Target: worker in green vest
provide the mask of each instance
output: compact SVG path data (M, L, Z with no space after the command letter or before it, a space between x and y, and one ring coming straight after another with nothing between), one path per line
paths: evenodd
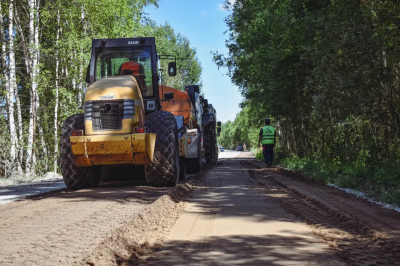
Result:
M262 144L265 163L270 167L272 166L274 155L274 149L276 145L276 132L275 128L270 125L270 119L266 117L265 121L265 125L261 130L259 134L259 140L258 147L260 147L260 143Z

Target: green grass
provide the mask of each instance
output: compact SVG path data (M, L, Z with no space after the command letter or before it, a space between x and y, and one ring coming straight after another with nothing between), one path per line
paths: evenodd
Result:
M279 160L279 164L284 167L301 174L318 182L327 184L331 183L343 188L349 188L362 192L376 200L391 204L395 203L400 207L400 170L397 163L378 165L380 166L371 166L361 165L356 163L352 164L344 164L334 160L315 158L309 157L305 158L293 157L287 157Z
M253 152L255 155L255 157L257 161L261 161L261 163L264 159L264 157L262 152L262 148L255 148L250 151Z

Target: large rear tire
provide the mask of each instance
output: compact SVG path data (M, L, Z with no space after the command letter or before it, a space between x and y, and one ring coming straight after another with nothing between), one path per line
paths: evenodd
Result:
M181 180L185 180L186 178L186 161L185 157L180 157L180 174L179 179Z
M213 164L217 164L218 160L218 147L217 143L214 143L213 148L214 146L214 151Z
M66 119L63 125L62 131L62 135L60 141L60 152L61 170L64 182L67 188L75 190L82 189L88 187L92 187L97 186L100 180L101 174L101 168L89 167L77 167L74 162L73 155L71 147L70 138L72 130L85 130L84 123L84 114L74 114Z
M147 116L146 119L145 128L147 133L156 133L156 140L153 160L151 164L146 165L146 180L150 185L157 186L165 186L170 187L175 186L178 180L180 171L179 158L179 144L176 121L174 117L171 113L164 111L156 111Z
M189 166L188 168L188 172L192 174L199 172L202 168L202 159L201 142L199 137L198 146L198 156L199 157L195 158L188 159Z
M204 134L203 145L204 145L206 161L207 164L211 164L213 160L213 156L212 147L211 139L209 134L208 132Z

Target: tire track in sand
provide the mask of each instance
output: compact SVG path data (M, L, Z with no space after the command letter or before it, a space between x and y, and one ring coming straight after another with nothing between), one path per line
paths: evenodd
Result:
M338 254L343 260L352 265L399 265L400 257L395 247L389 248L385 245L379 245L382 236L361 221L353 218L346 213L342 213L336 208L331 209L322 203L312 198L304 196L295 190L287 187L278 180L279 174L269 170L267 171L258 165L248 161L242 161L241 163L248 168L251 178L260 185L264 186L270 195L282 208L300 218L312 227L314 233L325 241L332 248L336 250Z

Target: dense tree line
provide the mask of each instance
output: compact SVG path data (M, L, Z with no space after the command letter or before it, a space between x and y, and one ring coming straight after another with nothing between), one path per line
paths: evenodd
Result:
M226 66L234 83L238 85L244 98L243 106L249 110L247 118L250 126L257 125L266 117L272 117L280 133L279 137L280 149L289 156L326 158L339 164L350 164L375 170L383 165L391 169L397 169L400 150L400 82L399 78L400 64L400 3L396 0L280 0L236 0L232 6L227 0L227 6L233 13L225 19L229 29L227 44L230 52L226 55L214 53L215 62L220 66ZM391 176L399 182L399 174Z
M16 173L39 173L58 170L60 129L65 118L74 113L82 112L83 99L86 87L85 79L86 69L89 61L92 38L112 38L150 36L155 36L159 53L176 54L178 58L178 74L176 79L165 79L164 83L183 89L185 84L201 83L201 66L196 56L196 51L191 47L188 39L173 30L170 25L159 25L144 16L143 10L146 5L157 5L158 0L108 0L104 1L94 0L51 1L43 0L1 0L0 37L1 46L0 85L0 177L9 177Z
M256 148L258 144L258 136L260 128L253 126L249 128L249 116L250 116L248 108L244 108L241 112L237 114L234 121L228 121L222 124L220 137L218 137L218 144L226 149L235 150L239 146L246 145L246 149L248 150Z

